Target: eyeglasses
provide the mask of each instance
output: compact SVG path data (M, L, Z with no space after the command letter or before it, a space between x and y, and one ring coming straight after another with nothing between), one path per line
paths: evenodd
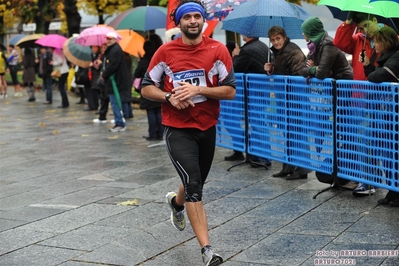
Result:
M113 38L109 38L107 37L106 39L107 41L115 39Z

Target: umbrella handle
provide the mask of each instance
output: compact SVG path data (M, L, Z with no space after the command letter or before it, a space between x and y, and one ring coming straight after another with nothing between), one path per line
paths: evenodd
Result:
M270 38L269 40L269 44L268 57L268 62L270 62L271 53L270 49L271 47L270 42Z

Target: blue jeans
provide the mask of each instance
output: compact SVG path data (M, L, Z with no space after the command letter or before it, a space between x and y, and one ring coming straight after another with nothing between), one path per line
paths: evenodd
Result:
M152 138L162 138L164 129L162 123L161 106L157 108L149 109L145 110L147 111L147 116L149 128L149 137Z
M124 116L124 118L129 119L127 118L131 118L133 117L133 113L132 104L131 102L126 102L122 103L123 112Z
M123 120L123 115L122 111L119 107L117 103L117 101L115 95L111 94L110 93L109 98L111 105L112 110L113 110L115 122L115 126L118 126L125 127L125 123Z
M45 90L46 94L46 101L52 103L52 78L51 76L47 76L43 78L43 89Z

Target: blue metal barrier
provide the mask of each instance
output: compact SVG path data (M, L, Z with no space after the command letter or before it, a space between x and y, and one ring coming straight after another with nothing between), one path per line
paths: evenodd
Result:
M282 76L270 76L258 74L246 74L246 85L248 97L248 110L249 132L248 141L249 139L248 153L263 158L283 161L287 161L286 144L287 123L286 108L286 77Z
M399 87L398 83L372 83L364 81L335 80L329 79L319 80L314 78L307 81L304 77L286 76L270 76L258 74L236 74L237 82L237 97L232 101L221 101L221 114L218 126L217 145L243 152L247 150L250 154L329 174L335 173L338 178L364 183L399 192L399 126L398 93ZM248 129L245 128L245 107L247 103Z
M288 163L290 164L317 171L331 174L333 171L333 130L334 125L333 116L333 94L332 79L319 80L314 78L309 80L309 85L304 77L289 76L287 79L287 122L289 127L288 134L288 147L289 154Z
M225 148L242 152L245 152L246 139L245 132L245 111L244 106L245 102L244 97L244 92L245 78L244 74L235 74L236 82L236 95L234 100L224 100L220 101L220 114L217 129L216 145Z
M364 81L337 81L337 163L338 169L337 176L343 178L384 188L399 191L398 174L398 83L372 83Z

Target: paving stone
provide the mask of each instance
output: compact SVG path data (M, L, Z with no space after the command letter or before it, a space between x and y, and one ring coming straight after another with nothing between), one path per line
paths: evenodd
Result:
M50 208L44 208L29 206L25 207L19 208L13 210L0 212L0 218L7 219L9 219L21 221L31 222L55 215L64 211L65 210Z
M265 239L240 253L231 259L231 261L258 263L264 263L270 265L299 265L305 261L314 254L318 247L322 245L325 245L333 239L332 237L324 236L301 235L295 234L285 234L277 233L265 238Z
M102 226L89 224L89 225L81 227L75 230L73 230L46 240L38 243L41 245L57 247L76 250L91 251L102 246L121 238L125 237L132 234L136 229L129 228L123 227L111 226Z
M104 204L92 204L85 206L41 220L22 226L23 229L39 231L44 232L63 233L79 228L83 226L106 218L123 212L129 210L129 207L108 205Z
M50 247L41 246L37 245L33 245L28 247L18 250L12 253L6 254L0 257L0 265L9 265L7 266L16 265L30 265L34 266L53 265L57 265L81 254L81 251L66 249Z
M21 226L17 228L1 232L0 233L0 239L2 239L0 242L0 258L5 254L9 252L18 250L19 249L35 243L52 237L56 234L45 232L41 232L32 230L24 229ZM2 264L0 259L0 265L10 265L8 264ZM18 265L24 265L23 263ZM24 264L27 265L29 264Z
M350 213L344 213L320 212L310 211L297 219L291 223L279 230L279 232L286 233L293 233L315 235L338 236L354 223L358 221L362 217L360 214Z

